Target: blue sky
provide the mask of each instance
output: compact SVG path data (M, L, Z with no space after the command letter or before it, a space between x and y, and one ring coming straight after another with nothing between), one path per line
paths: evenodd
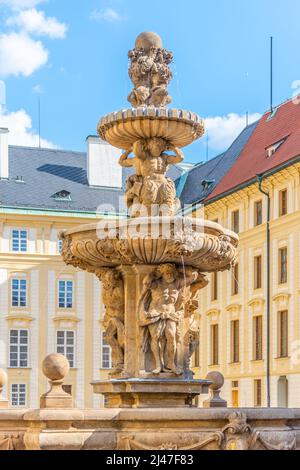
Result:
M6 107L0 116L0 125L12 127L11 142L32 145L37 144L37 100L40 93L42 105L42 135L44 145L54 145L64 149L85 150L85 136L94 133L99 119L103 114L129 106L126 100L131 87L127 71L128 65L127 52L134 44L136 36L143 30L155 31L162 36L165 47L173 51L175 58L173 66L174 79L170 89L173 100L173 106L192 110L206 118L209 132L209 158L213 157L223 150L244 126L246 110L254 120L269 107L269 36L274 35L274 103L280 103L293 95L293 82L300 80L300 63L299 59L300 41L299 28L300 4L299 0L153 0L149 3L138 0L0 0L0 79L6 83ZM187 161L200 161L206 159L206 143L205 138L185 150Z

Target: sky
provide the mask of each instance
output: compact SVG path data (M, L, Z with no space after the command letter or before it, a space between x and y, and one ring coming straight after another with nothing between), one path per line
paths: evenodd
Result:
M196 112L206 120L207 136L185 149L186 161L193 162L205 161L217 155L229 146L246 124L246 112L251 123L270 108L270 36L274 36L274 104L279 104L300 90L299 30L300 0L158 0L145 1L135 0L0 0L0 127L10 127L10 144L32 146L38 145L38 100L41 100L41 133L43 146L82 151L86 148L85 140L88 135L95 134L98 121L104 114L128 107L127 97L132 87L128 75L128 50L133 48L137 35L143 31L155 31L161 36L165 47L174 53L173 73L174 77L170 89L173 100L172 106Z

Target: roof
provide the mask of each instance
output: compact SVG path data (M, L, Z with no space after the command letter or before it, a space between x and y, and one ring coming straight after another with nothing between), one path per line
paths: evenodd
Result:
M27 147L9 146L9 166L10 176L9 180L0 180L0 205L9 207L82 212L122 212L126 211L123 195L123 189L99 187L89 187L87 177L87 153L60 150L33 148ZM167 175L173 179L178 178L182 172L181 168L172 167ZM71 192L71 199L59 200L53 196L62 191ZM132 172L124 169L123 176L124 188L126 177ZM17 177L22 177L24 182L16 182Z
M238 158L245 145L254 131L257 125L257 121L245 128L229 148L227 151L221 154L205 163L196 166L186 174L181 176L176 182L178 196L179 196L183 205L199 203L209 196L214 190L222 179L234 164ZM202 184L204 180L211 182L211 185L206 189Z
M232 191L245 184L250 183L259 175L279 168L284 164L291 162L300 155L300 106L295 104L292 99L275 108L272 115L270 111L264 114L242 151L239 157L224 177L205 201L210 201ZM271 157L268 158L267 149L277 143L283 140L283 142Z

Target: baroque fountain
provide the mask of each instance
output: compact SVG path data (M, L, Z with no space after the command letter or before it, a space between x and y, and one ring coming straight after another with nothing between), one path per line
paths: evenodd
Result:
M230 269L236 258L237 236L214 223L180 215L180 202L176 197L175 183L167 176L169 166L181 163L185 157L181 149L204 135L204 121L193 112L166 107L172 102L167 87L173 76L170 67L173 57L171 52L163 48L161 37L153 33L142 33L136 40L135 49L129 52L130 65L129 74L134 86L128 98L133 107L106 115L99 121L98 130L100 138L123 151L119 163L124 167L134 169L128 178L125 196L130 218L123 220L102 221L98 224L78 227L63 234L63 258L66 263L95 274L103 283L103 302L106 308L104 323L107 341L112 348L113 368L109 381L93 382L94 392L105 395L110 407L143 407L184 406L202 392L206 393L211 382L204 380L194 380L190 366L191 358L198 344L199 329L194 316L198 308L198 292L208 284L206 273Z
M102 139L121 150L120 165L134 169L128 178L125 196L129 215L128 219L102 220L96 224L82 226L62 233L64 263L97 275L102 284L103 302L106 308L104 323L106 338L112 349L113 367L109 380L92 382L93 393L105 395L108 405L106 409L81 410L74 407L73 398L62 388L70 364L64 356L52 354L43 361L43 374L49 379L50 389L40 400L40 410L9 409L8 401L1 396L2 390L7 381L7 374L0 369L0 446L0 450L173 450L179 451L252 449L269 450L288 450L299 448L300 436L299 424L300 410L248 409L229 410L225 401L219 396L224 380L220 373L212 372L203 380L194 380L190 362L199 342L199 328L194 314L199 310L199 291L209 285L205 274L230 269L235 262L238 237L215 223L182 215L174 183L168 176L168 166L180 163L184 157L181 149L200 138L204 132L204 122L195 113L166 107L172 102L167 89L172 76L170 66L173 55L163 47L160 37L153 33L143 33L138 37L134 50L130 52L130 77L134 86L129 98L132 108L109 114L100 120L98 131ZM204 402L204 409L194 406L193 398L210 390L210 398Z

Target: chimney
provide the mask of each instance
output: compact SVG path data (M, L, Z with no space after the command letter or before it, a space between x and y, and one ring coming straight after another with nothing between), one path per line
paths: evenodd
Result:
M90 186L116 188L122 188L122 168L118 163L121 152L119 149L115 148L104 142L97 136L90 136L86 139L87 143L87 171L88 181Z
M9 166L8 147L8 136L9 130L6 128L0 128L0 179L8 179L9 177Z

